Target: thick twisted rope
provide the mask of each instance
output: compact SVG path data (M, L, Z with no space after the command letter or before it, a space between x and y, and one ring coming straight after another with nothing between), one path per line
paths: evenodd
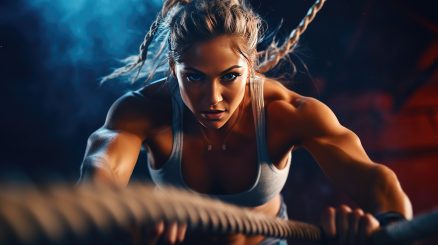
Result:
M259 235L297 240L321 241L321 230L316 226L300 222L268 217L260 213L255 212L190 192L169 188L158 191L151 186L134 185L127 188L117 188L106 186L83 186L79 188L73 188L65 186L51 187L44 190L37 190L29 187L21 188L0 188L0 244L27 244L82 243L111 242L121 234L132 234L133 230L141 231L146 227L152 227L159 222L187 224L190 230L196 230L214 234L221 234L240 233L248 235ZM421 238L438 231L438 210L428 215L420 216L412 221L396 223L376 232L373 237L376 244L391 244L395 242L403 242Z
M265 73L271 69L285 56L289 53L293 51L298 42L301 35L308 27L309 23L313 21L317 13L320 11L326 0L317 0L308 11L304 18L303 18L299 24L290 34L287 40L282 45L280 48L276 48L276 45L271 45L267 50L260 53L259 56L265 56L266 58L264 62L259 65L257 71L261 73Z
M104 239L128 231L134 227L152 226L161 221L168 223L176 222L187 224L189 229L219 234L240 233L250 235L261 235L302 240L320 240L320 229L315 226L303 223L270 218L262 214L257 213L199 195L170 188L159 191L150 186L135 185L128 188L121 189L104 186L88 186L75 189L64 187L50 188L44 191L39 191L27 188L14 190L0 190L0 243L18 243L23 244L46 243L60 243L68 238L82 240L92 237L95 241L99 237Z
M419 240L434 234L436 235L438 231L438 209L436 209L429 213L416 216L413 220L409 221L404 221L392 224L380 230L373 234L372 240L374 245L381 245L397 243L409 244L414 241Z

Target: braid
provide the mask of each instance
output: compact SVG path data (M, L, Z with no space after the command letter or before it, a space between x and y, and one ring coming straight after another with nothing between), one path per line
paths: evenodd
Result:
M298 26L290 34L288 39L278 48L276 43L274 42L265 50L258 53L258 57L264 56L264 60L258 67L257 72L264 73L270 70L277 65L279 61L283 58L295 48L300 37L306 29L310 22L312 22L316 15L322 7L326 0L317 0L315 3L309 10Z
M147 54L148 48L150 45L154 37L157 32L159 25L161 21L176 4L180 3L184 5L185 4L189 3L189 0L169 0L164 3L160 16L159 14L152 24L148 32L145 36L143 41L139 48L139 53L138 58L136 62L129 71L130 71L138 67L137 75L133 78L132 82L136 81L145 62L147 58Z
M157 15L157 17L152 24L148 32L145 36L143 41L139 48L139 53L136 59L132 59L129 56L130 63L120 68L116 69L110 74L106 76L101 79L101 84L107 81L121 76L132 71L133 70L138 67L138 72L134 78L133 78L132 82L133 84L138 77L141 69L146 60L147 56L147 51L150 44L151 43L158 28L161 17Z
M245 0L229 0L225 1L213 0L164 0L162 9L153 22L139 47L139 53L123 60L124 66L115 70L109 75L102 78L101 82L129 74L133 83L140 77L148 75L147 81L159 72L162 73L167 72L171 61L179 61L186 49L195 41L201 41L219 34L231 34L244 37L245 44L237 47L252 64L259 63L254 70L264 74L273 68L295 48L300 37L307 27L309 23L313 21L317 12L321 9L326 0L317 0L297 27L292 31L288 37L281 45L274 41L266 49L256 53L257 43L261 29L261 18L253 12ZM136 69L139 70L133 74L129 73ZM254 58L258 58L258 62L254 62ZM147 56L153 54L152 59Z
M159 24L161 20L161 16L159 14L150 27L149 31L148 32L145 36L143 41L139 48L139 54L137 60L134 64L131 65L127 72L131 71L136 68L138 67L138 71L136 75L133 79L132 82L136 81L145 62L147 58L147 54L148 48L152 41L158 29Z

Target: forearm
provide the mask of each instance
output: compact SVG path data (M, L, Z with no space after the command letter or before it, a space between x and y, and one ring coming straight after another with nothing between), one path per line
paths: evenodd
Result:
M409 199L402 189L395 173L384 165L377 164L371 168L368 175L368 183L362 187L362 191L363 195L360 199L362 203L358 203L368 208L371 213L376 214L393 211L401 214L408 219L412 217L412 207Z

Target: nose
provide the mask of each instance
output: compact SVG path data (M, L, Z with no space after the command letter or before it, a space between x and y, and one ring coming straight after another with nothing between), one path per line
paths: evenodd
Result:
M219 103L223 100L222 93L222 89L220 85L215 81L211 81L213 82L210 82L206 92L206 101L208 105L210 107L215 105Z

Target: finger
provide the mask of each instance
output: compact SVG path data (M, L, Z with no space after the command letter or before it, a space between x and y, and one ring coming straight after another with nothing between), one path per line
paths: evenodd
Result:
M338 239L338 243L341 244L346 244L347 241L348 231L349 214L352 212L351 208L345 205L341 205L338 209L336 213L336 234Z
M351 244L358 244L358 243L359 237L358 239L359 233L359 223L361 219L362 216L364 216L364 213L362 209L355 209L351 212L349 216L349 220L348 239L348 243Z
M180 224L177 233L177 241L180 243L184 241L186 232L187 230L187 225L185 224Z
M164 222L162 221L160 221L160 222L156 224L154 228L150 230L147 230L146 234L145 243L149 245L156 244L158 243L158 241L161 237L164 232L165 228Z
M155 237L156 236L160 236L164 233L165 227L164 223L165 222L161 221L157 224L156 224L154 232Z
M177 239L177 234L178 226L176 222L172 222L168 227L166 233L166 241L170 244L175 244Z
M325 209L322 215L321 223L325 236L330 239L334 238L336 235L336 225L335 218L336 212L335 208L331 207L329 207Z
M378 229L380 225L378 221L371 214L367 213L365 215L361 217L361 219L359 223L359 237L358 235L359 240L358 244L367 244L367 241L370 236L374 231Z

